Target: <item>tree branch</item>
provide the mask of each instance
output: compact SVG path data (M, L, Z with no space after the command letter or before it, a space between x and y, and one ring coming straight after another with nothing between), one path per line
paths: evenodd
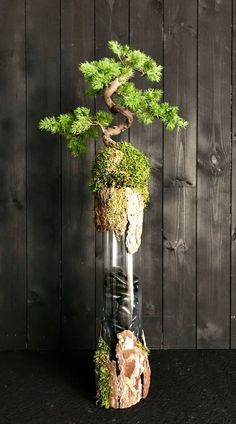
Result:
M119 113L126 118L124 122L118 125L106 128L103 131L103 141L106 146L114 145L116 142L112 138L112 136L117 135L127 130L132 125L133 121L134 113L124 107L120 105L116 105L112 99L112 96L117 90L120 87L121 83L116 77L107 88L105 88L103 92L103 98L109 110L114 114Z

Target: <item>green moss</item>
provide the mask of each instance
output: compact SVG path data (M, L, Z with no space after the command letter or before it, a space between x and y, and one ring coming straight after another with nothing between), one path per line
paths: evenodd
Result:
M108 365L110 357L110 348L102 337L99 337L98 343L98 347L96 351L94 356L95 368L96 380L97 390L96 397L97 395L97 400L103 407L108 408L110 407L109 400L110 393L109 380L109 369Z
M138 348L142 350L144 354L148 356L150 352L149 348L146 346L144 346L140 340L137 340L136 345Z
M127 194L125 189L115 189L111 188L111 196L108 203L107 214L107 216L109 223L114 230L117 236L119 237L125 230L127 223L127 209L128 205Z
M135 189L143 196L144 204L147 205L149 198L148 183L150 172L150 164L148 158L139 150L127 142L123 141L116 144L115 146L107 147L102 150L97 154L92 170L92 176L90 188L93 193L101 190L106 187L111 187L122 188L129 187Z

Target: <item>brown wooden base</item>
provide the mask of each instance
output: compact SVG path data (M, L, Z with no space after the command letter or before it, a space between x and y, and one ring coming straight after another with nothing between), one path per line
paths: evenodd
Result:
M142 398L146 398L149 392L151 371L148 358L148 349L139 342L133 333L129 330L125 330L118 334L117 335L118 341L116 347L116 360L111 360L107 358L107 367L109 371L109 406L113 408L127 408L139 402Z

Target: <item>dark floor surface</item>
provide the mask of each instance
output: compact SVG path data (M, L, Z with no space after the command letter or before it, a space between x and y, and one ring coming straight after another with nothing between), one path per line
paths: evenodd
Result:
M0 424L88 424L92 423L131 424L196 424L236 424L236 351L213 350L197 351L162 351L151 351L152 381L151 390L147 399L142 401L134 407L124 410L105 410L96 405L94 384L93 363L92 353L86 352L68 353L64 354L43 352L24 352L0 353Z

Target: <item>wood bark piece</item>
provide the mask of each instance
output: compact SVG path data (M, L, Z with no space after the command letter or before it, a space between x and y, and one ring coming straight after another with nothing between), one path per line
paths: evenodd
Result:
M143 199L139 192L130 188L104 188L104 189L95 194L95 201L94 216L96 229L100 231L113 231L118 239L125 233L125 244L127 252L132 254L136 252L141 244L141 240L143 221L143 214L144 204Z
M109 362L109 367L110 375L109 379L110 393L110 406L113 408L127 408L139 402L142 398L146 398L149 390L151 371L147 354L144 350L137 345L137 339L133 333L129 330L125 330L117 335L118 339L116 347L116 353L117 363L113 360ZM118 373L117 370L117 365L118 367Z
M126 248L129 253L135 253L138 249L141 243L141 239L143 223L143 212L144 206L142 198L138 192L132 192L132 195L129 196L128 201L127 214L127 218L128 222L126 228L126 233L125 242Z

